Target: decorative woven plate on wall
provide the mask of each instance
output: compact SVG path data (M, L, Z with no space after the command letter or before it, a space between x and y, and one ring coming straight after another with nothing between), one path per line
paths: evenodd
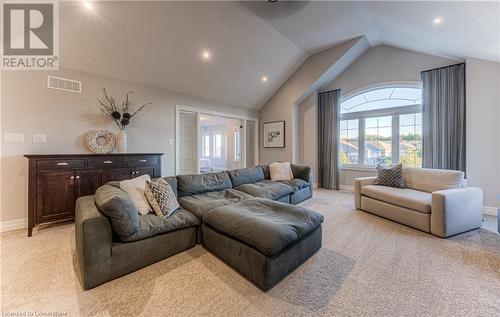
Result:
M90 130L84 139L84 142L90 151L96 153L109 153L113 151L116 145L116 140L114 135L110 131L101 129L93 129L95 130Z

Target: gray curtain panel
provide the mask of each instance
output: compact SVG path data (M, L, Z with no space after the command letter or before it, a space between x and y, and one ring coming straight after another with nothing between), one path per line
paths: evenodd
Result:
M466 164L466 115L465 92L465 64L464 63L422 72L421 75L423 86L422 92L423 118L423 128L422 145L423 167L430 168L460 170L465 172Z
M329 189L339 189L339 178L338 157L340 130L339 113L340 109L341 95L340 89L332 91L322 92L318 94L318 147L319 151L318 156L318 169L319 187Z

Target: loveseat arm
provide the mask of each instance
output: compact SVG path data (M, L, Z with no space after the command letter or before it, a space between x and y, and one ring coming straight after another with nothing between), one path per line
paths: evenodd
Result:
M354 181L354 187L355 207L357 209L361 209L361 191L362 187L370 185L374 185L376 180L376 177L364 177L362 178L355 178Z
M436 191L432 193L431 214L431 233L437 236L444 238L475 229L480 227L482 220L483 198L483 189L472 187L461 188Z
M302 179L312 185L313 183L313 175L311 166L307 165L295 164L290 164L294 178Z
M112 232L111 224L108 219L98 211L94 201L94 196L85 196L80 198L76 201L75 214L75 238L79 275L84 289L89 289L99 284L97 277L102 276L102 272L111 264Z

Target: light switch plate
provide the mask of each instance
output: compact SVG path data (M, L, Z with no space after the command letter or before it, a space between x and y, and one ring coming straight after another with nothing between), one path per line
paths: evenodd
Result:
M5 133L4 135L4 139L6 143L23 143L24 141L24 133Z
M44 143L48 142L46 140L46 135L44 134L33 134L32 138L32 142L35 143Z
M169 139L169 146L173 146L173 140L171 139Z

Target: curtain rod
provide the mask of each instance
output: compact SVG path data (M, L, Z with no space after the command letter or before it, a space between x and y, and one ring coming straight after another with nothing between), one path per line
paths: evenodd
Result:
M422 71L421 72L421 73L433 71L452 67L462 65L462 64L465 65L465 62L461 62L461 63L451 65L435 68Z

